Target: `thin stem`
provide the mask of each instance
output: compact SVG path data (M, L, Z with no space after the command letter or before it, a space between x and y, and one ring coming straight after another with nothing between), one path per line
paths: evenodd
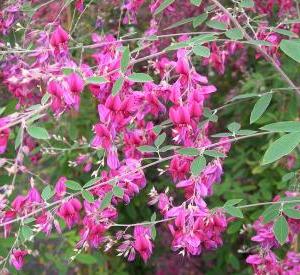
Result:
M290 200L288 201L280 201L270 202L266 202L250 204L246 205L238 206L235 208L243 209L253 207L269 205L278 204L287 204L296 203L294 202L298 203L299 202L300 204L300 200Z
M91 190L97 187L108 184L113 183L117 181L121 178L132 175L138 171L143 170L147 168L171 159L175 156L171 155L140 167L136 169L130 171L119 176L114 177L109 180L102 182L98 183L87 188L82 188L86 190ZM70 199L70 198L75 197L81 195L81 191L75 193L70 195L67 197L56 201L46 205L24 216L8 221L1 223L0 226L3 226L11 224L15 222L20 221L35 215L41 212L42 211L59 204ZM247 139L247 138L260 136L268 134L274 134L271 132L259 132L261 133L256 133L252 135L245 136L232 138L232 139L225 140L212 144L210 144L199 149L204 150L222 145L240 140Z
M175 219L175 217L171 217L173 218L168 218L160 220L154 221L143 222L139 223L129 224L119 224L115 223L109 227L130 227L144 225L152 225L161 223L170 221Z
M292 81L280 67L272 57L259 45L253 45L256 49L257 51L261 53L264 58L272 64L275 70L279 73L281 77L288 85L294 89L295 89L296 93L300 96L300 91ZM237 28L242 32L247 41L252 41L254 40L246 31L240 24L234 16L217 0L211 0L212 2L226 14Z

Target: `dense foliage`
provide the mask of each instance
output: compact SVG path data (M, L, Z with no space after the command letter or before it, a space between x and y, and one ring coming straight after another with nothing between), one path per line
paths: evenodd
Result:
M300 274L300 254L298 242L300 229L299 162L300 125L298 108L300 89L297 85L300 59L300 5L297 0L97 0L5 0L0 3L0 255L1 273L51 274L279 274L289 275Z

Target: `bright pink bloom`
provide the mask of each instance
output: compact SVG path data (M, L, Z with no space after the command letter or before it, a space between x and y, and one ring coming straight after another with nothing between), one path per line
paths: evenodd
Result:
M57 26L53 33L51 35L50 40L50 44L54 47L56 52L58 52L62 49L66 49L68 41L69 41L69 35L60 25L58 26Z
M79 200L75 198L74 198L62 204L57 213L61 218L63 218L67 225L69 229L75 224L79 222L80 220L80 211L82 207L82 206Z
M16 270L21 270L24 264L24 257L28 254L27 250L14 249L10 257L10 264L14 266Z
M9 128L5 128L7 129L0 130L0 154L3 154L5 152L7 145L10 133L10 129ZM0 118L0 128L4 127L9 123L9 119L5 118Z
M68 75L67 80L68 85L71 92L75 94L79 94L83 91L84 87L84 82L82 78L76 73L70 73L72 74Z
M67 178L65 177L60 177L57 182L54 188L55 193L55 197L58 199L62 198L62 196L63 198L66 192L66 187L65 183L67 180Z
M144 261L145 263L148 260L152 253L153 246L151 240L151 235L149 227L137 226L134 228L134 242L133 246L135 249L140 255Z
M75 4L75 8L80 12L83 12L84 8L84 0L76 0Z

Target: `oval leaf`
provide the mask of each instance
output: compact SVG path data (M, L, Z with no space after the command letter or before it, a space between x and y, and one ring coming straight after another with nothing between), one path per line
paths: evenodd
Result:
M209 57L210 55L210 49L204 46L198 45L196 46L194 46L193 49L194 54L198 56L205 57Z
M271 163L292 152L300 142L300 133L291 133L285 135L281 137L271 144L265 153L263 159L262 163L263 165Z
M272 98L272 94L267 94L262 96L258 99L258 100L254 106L252 111L251 113L250 120L250 124L254 123L255 122L261 117L268 107L270 103Z
M179 149L177 152L182 155L191 156L198 156L199 154L199 150L195 148L181 148L183 149Z
M287 55L291 58L300 63L300 41L298 40L282 40L279 45L280 49Z
M95 202L94 201L94 197L92 193L87 190L83 190L82 193L82 197L87 201L91 203Z
M74 181L70 180L67 180L65 184L68 189L69 187L69 189L77 191L82 189L82 186L78 183Z
M300 122L296 121L282 121L284 122L279 122L266 125L260 128L262 130L273 132L300 132Z
M37 139L41 139L45 140L50 138L49 134L48 134L47 130L41 127L33 126L29 126L27 129L27 133L32 137Z
M106 81L108 80L101 76L93 76L86 79L86 81L87 84L100 84L108 82Z
M165 9L174 2L176 1L174 0L164 0L160 5L155 11L153 15L156 15L163 11Z
M237 28L232 28L234 29L230 29L225 32L226 37L228 37L230 39L235 40L239 40L243 39L243 33Z
M220 30L227 30L227 25L224 23L220 21L216 20L210 20L206 22L206 24L208 27Z
M224 208L225 211L229 214L234 217L243 218L243 214L241 210L240 209L235 207L231 205L225 205Z
M277 241L282 245L284 244L288 236L288 224L284 216L280 216L275 222L273 226L273 232Z
M200 156L196 158L192 161L191 166L191 171L194 176L196 176L200 175L201 171L203 170L206 165L206 160L204 156Z
M134 73L129 76L128 77L129 80L136 82L144 82L153 81L152 77L144 73Z

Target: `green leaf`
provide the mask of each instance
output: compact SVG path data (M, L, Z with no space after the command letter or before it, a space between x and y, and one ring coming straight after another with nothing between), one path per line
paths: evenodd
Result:
M41 127L33 126L29 126L27 129L27 133L32 137L38 139L44 139L42 140L50 139L50 137L46 129L45 129Z
M98 259L97 259L93 256L89 254L79 254L76 256L76 260L81 263L84 264L89 265L96 264L98 261Z
M113 195L120 198L123 198L124 194L124 190L120 187L116 185L113 187Z
M225 207L224 205L224 210L229 214L234 217L242 218L244 217L242 211L238 208L235 207L231 205L226 205Z
M50 185L47 185L43 190L41 196L42 197L44 201L46 201L53 197L54 193L55 194Z
M164 29L167 30L181 26L191 22L196 18L194 17L189 17L191 18L186 18L175 23Z
M241 221L238 220L230 223L226 232L229 234L233 234L238 232L241 228L243 224Z
M198 149L194 148L190 148L192 147L188 148L182 148L177 151L177 153L182 154L180 155L191 156L198 156L199 154L200 153Z
M250 8L254 7L254 1L252 0L242 0L240 4L239 3L240 7L245 8Z
M282 181L284 182L288 181L293 178L294 178L296 174L294 173L296 172L291 172L286 174L282 177Z
M156 215L155 211L152 215L150 221L151 219L151 223L152 222L156 221Z
M195 28L202 24L208 17L208 14L206 13L204 13L200 15L195 17L193 20L193 28Z
M111 192L107 192L105 196L101 202L100 209L102 210L106 208L111 204L111 200L113 196L113 193Z
M124 82L124 78L122 77L121 77L117 79L114 84L112 88L112 94L113 96L117 95L120 91L122 87Z
M281 40L280 44L279 45L280 49L287 55L291 58L300 63L300 40Z
M290 218L295 219L300 219L300 211L297 209L290 207L284 207L289 205L284 205L283 210L284 214Z
M100 84L108 82L108 80L101 76L94 76L87 78L86 81L87 84Z
M41 100L41 104L44 105L47 103L51 96L50 94L46 92L43 96Z
M30 217L25 219L24 218L24 222L23 220L24 224L28 224L36 220L35 219L34 217Z
M62 73L65 75L69 75L73 73L74 72L75 72L74 68L71 68L66 67L62 68Z
M285 35L289 37L295 37L298 35L293 32L285 29L273 29L273 31L280 34Z
M172 145L171 145L167 145L165 146L159 149L161 150L158 151L162 152L166 152L172 150L173 150L177 147Z
M155 125L157 126L153 127L153 132L158 135L158 133L159 135L162 130L164 128L160 125Z
M280 216L275 222L273 226L273 232L277 241L282 245L285 243L288 236L288 224L284 216Z
M243 130L240 130L236 132L236 135L245 136L250 135L252 135L258 132L253 130L248 130L247 129Z
M83 188L85 188L89 187L93 185L100 180L102 179L99 177L96 178L94 178L90 180L86 183L84 184Z
M17 149L20 145L22 141L21 138L22 138L21 136L22 132L22 128L20 126L19 128L16 136L15 143L15 149Z
M228 26L224 23L220 21L216 20L210 20L206 22L206 24L208 27L220 30L227 30L227 28Z
M265 209L263 213L262 214L264 220L263 221L265 224L270 222L275 219L275 218L279 216L280 212L280 207L281 207L279 203L278 204L274 204Z
M232 199L227 201L226 201L224 205L225 206L233 206L241 202L243 199Z
M67 180L65 183L66 187L72 190L73 190L77 191L82 189L82 186L77 182L71 180Z
M205 168L206 164L206 160L204 156L199 156L193 160L191 164L191 171L194 176L199 176L202 170Z
M296 148L300 141L300 133L292 133L284 135L271 144L265 153L263 158L262 165L268 164L273 162L290 153Z
M241 99L244 99L256 97L260 96L258 94L250 93L245 93L247 94L243 94L233 97L230 101L230 102Z
M91 203L93 203L95 200L93 194L87 190L82 190L82 197L87 201Z
M129 80L136 82L144 82L153 81L152 77L144 73L134 73L129 76L128 77Z
M269 47L273 46L273 44L267 41L263 40L249 40L251 41L247 41L247 43L257 46L265 46Z
M191 41L182 41L184 42L173 43L167 47L166 46L165 51L171 51L183 48L190 47L191 45Z
M264 126L259 129L272 132L300 132L300 122L296 121L281 121L283 122L278 122L269 124Z
M156 230L155 225L152 225L151 228L151 236L152 240L155 240L157 234Z
M216 150L206 150L202 153L205 155L215 158L222 158L226 157L226 155Z
M1 116L4 112L6 108L7 107L0 107L0 114Z
M225 32L226 37L227 37L232 40L239 40L243 39L244 35L243 37L243 34L240 29L236 28L232 28L234 29L230 29Z
M236 133L239 129L240 131L241 126L240 124L236 122L234 122L230 123L227 127L227 129L231 132Z
M267 94L262 96L261 96L255 104L251 112L250 119L250 124L251 124L257 121L264 113L268 107L270 103L272 98L272 94Z
M164 142L166 138L166 133L163 133L156 138L154 143L157 148L161 146Z
M190 0L191 4L195 5L196 6L200 6L202 1L203 0Z
M125 46L125 48L122 55L121 62L121 70L124 74L125 73L129 64L130 60L130 53L128 45L126 48Z
M29 240L33 235L33 231L32 230L29 226L26 225L21 228L21 232L25 240Z
M193 50L194 54L195 54L202 57L209 57L210 55L210 49L204 46L198 45L197 45L193 47Z
M137 149L142 152L156 152L157 150L157 148L153 146L145 145L141 146L140 145Z
M156 15L160 13L164 10L170 5L176 1L174 0L164 0L160 5L155 11L153 14L154 15Z

